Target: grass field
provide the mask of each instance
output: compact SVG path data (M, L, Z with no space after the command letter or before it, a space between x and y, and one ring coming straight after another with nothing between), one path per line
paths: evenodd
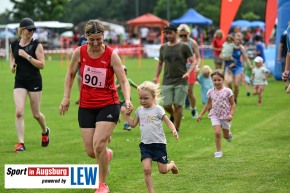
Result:
M213 132L210 122L206 117L199 123L190 117L190 111L185 110L180 133L180 138L177 142L172 136L168 128L164 128L168 143L167 147L169 159L175 161L180 170L178 175L167 174L163 175L158 173L157 164L153 163L153 171L152 175L156 193L285 193L290 192L290 137L289 133L290 95L284 93L284 83L270 78L269 83L263 95L263 106L257 106L257 96L247 97L244 86L240 86L240 95L232 123L233 141L229 143L223 139L222 144L224 156L220 159L214 158L215 147ZM51 144L46 148L41 148L40 143L40 135L41 131L37 123L32 117L28 101L25 111L25 143L27 151L23 153L12 153L14 146L17 142L17 138L15 130L13 92L14 76L10 73L8 63L0 59L0 134L0 193L29 193L33 192L40 193L94 193L92 189L4 189L4 164L92 164L96 162L87 156L83 147L77 120L77 105L73 104L78 98L78 90L75 83L71 97L71 106L68 113L62 118L58 113L58 108L63 96L63 88L66 65L55 59L47 62L45 68L42 72L44 84L41 109L46 117L48 125L51 129ZM111 163L109 176L107 182L112 193L146 193L147 189L144 180L138 145L140 141L139 127L129 131L124 131L121 123L115 128L112 140L109 146L115 152ZM127 58L125 63L128 69L128 76L138 84L146 80L152 80L155 73L156 61L152 59L143 59L141 64L135 59ZM197 111L202 110L201 98L198 84L194 88L197 98ZM132 95L134 106L139 106L136 89L132 89ZM212 64L212 60L205 60L205 64Z

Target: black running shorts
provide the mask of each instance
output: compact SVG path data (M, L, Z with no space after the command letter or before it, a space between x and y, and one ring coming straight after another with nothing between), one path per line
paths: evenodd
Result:
M96 121L97 122L102 122L100 121L109 122L113 122L117 123L119 118L120 112L120 108L119 104L112 104L114 105L109 105L102 108L90 109L86 108L82 108L80 107L78 111L78 119L80 128L95 128Z

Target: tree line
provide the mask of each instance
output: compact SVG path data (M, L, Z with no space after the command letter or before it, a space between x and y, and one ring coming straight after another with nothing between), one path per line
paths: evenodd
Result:
M125 24L127 20L129 20L146 13L151 13L163 19L173 20L183 15L189 8L193 8L198 12L206 17L212 19L215 26L219 26L219 22L221 1L217 0L138 0L40 0L9 0L14 4L13 9L9 11L7 9L4 13L0 14L0 24L13 23L17 23L24 17L30 17L37 21L50 21L54 20L73 23L77 25L82 22L91 19L99 19L116 23ZM252 0L243 0L235 19L260 20L264 21L265 15L265 10L266 0L255 0L255 4Z

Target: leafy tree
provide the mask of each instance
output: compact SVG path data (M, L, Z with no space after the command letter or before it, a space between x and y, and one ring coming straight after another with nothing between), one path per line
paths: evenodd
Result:
M237 13L235 20L240 19L247 19L252 20L259 19L264 21L265 17L265 13L266 1L264 0L254 0L256 1L250 0L243 0ZM252 12L253 14L253 15L251 14Z
M66 5L69 0L9 0L14 4L13 9L10 13L10 14L15 21L18 21L25 17L29 17L35 20L40 20L44 21L51 20L59 20L59 18L63 16L64 10Z
M154 9L154 14L162 18L171 20L179 17L184 13L187 11L187 7L186 2L185 0L158 0L157 3L156 7ZM170 18L167 18L167 3L170 3L170 11L169 9L170 14Z
M250 12L246 12L248 13L242 14L242 18L246 20L251 20L249 21L257 20L261 19L259 15L254 14L256 13Z

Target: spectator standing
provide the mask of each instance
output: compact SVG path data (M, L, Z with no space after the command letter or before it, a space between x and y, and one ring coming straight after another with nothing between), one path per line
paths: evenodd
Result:
M281 36L278 50L277 57L277 61L280 61L281 63L281 69L283 73L285 69L285 64L287 52L287 31L285 30Z
M214 37L212 41L212 44L211 44L214 56L214 59L215 69L223 69L222 64L223 64L223 60L220 57L221 52L222 50L222 46L224 42L223 34L222 30L218 29L220 30L216 30L215 34L214 32Z
M282 75L282 80L287 81L289 77L290 65L290 25L288 25L287 30L287 52L285 65L285 69Z
M263 60L265 64L266 59L265 61L264 48L264 46L262 42L262 37L260 35L256 35L254 39L255 41L256 48L255 52L256 56L260 56Z

